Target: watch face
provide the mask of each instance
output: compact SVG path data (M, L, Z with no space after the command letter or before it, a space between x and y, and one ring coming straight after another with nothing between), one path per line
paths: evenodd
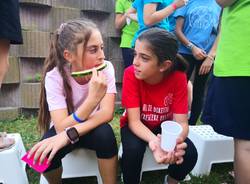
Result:
M75 127L70 127L72 128L67 128L66 131L67 134L69 139L71 140L69 141L73 144L77 142L78 140L79 142L79 135Z

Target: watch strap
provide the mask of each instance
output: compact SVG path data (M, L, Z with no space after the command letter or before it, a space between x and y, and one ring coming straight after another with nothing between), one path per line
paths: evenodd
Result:
M192 50L194 46L194 44L190 42L189 42L187 46L186 47L190 50Z

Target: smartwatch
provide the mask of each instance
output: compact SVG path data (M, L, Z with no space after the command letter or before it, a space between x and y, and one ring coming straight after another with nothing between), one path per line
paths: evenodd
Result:
M79 136L78 132L75 127L67 127L65 130L68 137L72 145L73 144L74 144L79 141Z

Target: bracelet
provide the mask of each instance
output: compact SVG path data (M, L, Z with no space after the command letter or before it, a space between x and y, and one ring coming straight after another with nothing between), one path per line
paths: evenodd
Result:
M212 63L214 61L214 57L210 55L207 55L208 58L212 60Z
M177 8L176 4L174 3L172 3L171 6L173 9L174 12Z
M81 123L83 123L85 120L80 119L76 114L75 112L73 113L72 114L73 118L76 122Z
M190 42L189 42L187 46L186 47L191 50L192 50L192 49L194 46L194 44Z

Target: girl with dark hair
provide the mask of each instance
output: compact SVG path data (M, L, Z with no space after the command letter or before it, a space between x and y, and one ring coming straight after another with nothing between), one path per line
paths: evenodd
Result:
M195 147L191 141L187 138L188 132L188 119L187 121L188 106L187 85L185 72L187 65L181 56L177 54L178 48L177 40L174 35L160 28L153 28L147 30L140 35L136 41L135 48L135 55L133 65L127 68L124 73L122 95L122 106L126 109L126 113L120 118L121 130L121 139L123 147L123 152L121 164L122 168L124 184L138 184L140 180L140 175L144 153L148 144L156 161L163 164L170 164L168 169L169 173L167 179L167 183L171 184L175 184L184 179L187 174L192 170L196 163L197 159L197 152ZM162 122L168 120L173 120L177 122L182 126L183 130L177 141L177 144L173 152L165 152L160 148L161 137L156 135L162 132L160 126Z
M39 126L41 131L45 133L41 141L34 146L29 153L29 157L34 156L34 161L41 163L48 155L48 162L51 163L47 170L43 173L49 183L61 183L62 167L61 159L68 153L77 148L88 148L96 151L101 176L104 184L116 184L117 156L117 147L115 137L111 127L107 122L111 121L113 117L116 90L114 72L114 68L110 62L104 60L103 42L101 34L96 25L89 21L81 19L82 20L72 20L62 24L53 36L50 48L49 56L46 58L42 80L39 117ZM70 73L93 68L92 75L88 75L84 77L72 77ZM98 71L94 68L106 62L107 67L102 71Z

